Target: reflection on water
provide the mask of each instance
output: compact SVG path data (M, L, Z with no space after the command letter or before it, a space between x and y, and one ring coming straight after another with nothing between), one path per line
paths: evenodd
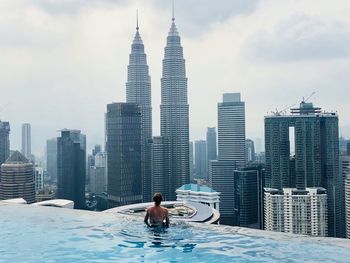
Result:
M184 222L172 223L170 228L149 228L143 224L142 218L117 216L109 214L86 213L86 212L61 209L51 209L25 206L21 207L0 206L0 235L1 239L0 248L0 262L141 262L254 262L258 261L279 262L295 262L308 260L317 261L347 262L350 257L350 251L339 247L308 242L297 241L280 241L259 237L254 237L203 229L190 226ZM17 252L21 247L21 253Z

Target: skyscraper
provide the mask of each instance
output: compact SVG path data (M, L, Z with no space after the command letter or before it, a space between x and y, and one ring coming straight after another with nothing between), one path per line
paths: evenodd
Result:
M29 123L25 123L23 124L22 125L22 145L21 152L26 158L30 160L31 158L31 126Z
M10 152L10 144L9 140L10 126L9 122L4 122L0 121L0 165L6 161L9 156Z
M244 167L246 163L246 157L245 144L246 140L245 135L245 104L241 100L240 93L228 93L223 95L223 102L218 103L218 160L210 161L209 164L209 183L212 188L221 193L220 202L220 211L221 217L220 222L223 224L234 225L235 214L234 185L234 171L238 168Z
M108 173L108 185L107 190L109 205L111 207L142 202L142 186L141 163L141 150L142 146L141 137L141 109L136 103L113 103L107 105L106 124L107 140L106 144Z
M341 199L343 183L340 179L339 172L339 145L338 116L334 113L323 113L320 108L314 107L312 103L302 101L299 108L292 109L291 115L282 115L278 113L274 115L265 117L265 141L266 163L266 187L280 189L287 187L296 188L302 190L306 187L322 187L327 189L328 197L328 232L330 236L342 237L345 235L344 222L344 209L341 208L343 203ZM295 147L295 156L291 157L291 146Z
M7 159L7 161L1 165L0 180L0 200L17 198L21 198L26 199L27 203L31 203L35 202L35 190L34 173L34 169L33 164L26 159L20 152L16 151Z
M203 179L207 180L208 178L208 171L207 152L207 144L205 140L198 140L200 141L195 141L195 178L198 179Z
M159 192L163 194L169 192L168 187L169 187L166 183L166 179L164 172L164 147L163 140L161 136L154 136L153 139L151 150L152 169L152 192L154 193Z
M164 193L167 200L176 200L176 189L185 184L189 183L190 179L189 162L189 108L187 96L187 80L185 66L185 60L183 56L183 49L181 45L181 40L175 24L175 19L173 16L171 27L167 39L167 44L165 48L165 55L163 61L163 69L161 81L161 104L160 108L161 114L161 136L163 137L164 149L164 170L166 178L166 184L169 185L169 191Z
M223 102L218 103L218 151L219 159L222 160L232 161L239 167L244 167L246 163L246 146L245 123L245 103L241 99L240 93L227 93L223 95Z
M262 228L263 224L263 183L264 169L260 166L255 167L248 167L237 170L234 171L234 202L235 220L234 224L238 226L244 227L257 228L257 229Z
M345 208L346 228L346 238L350 238L350 173L346 175L345 180Z
M207 148L207 154L208 164L210 160L217 160L217 144L216 140L217 140L216 132L216 128L214 127L208 127L207 130L206 138Z
M189 160L190 176L190 181L193 182L194 176L194 151L193 142L190 142L189 153Z
M47 170L47 174L51 181L53 182L57 182L57 140L58 139L55 138L47 140L46 149Z
M128 103L134 103L138 104L141 110L141 133L142 139L141 158L142 184L143 200L147 202L151 201L152 194L151 191L151 182L152 178L151 171L151 145L150 143L152 139L152 115L151 92L151 79L149 75L149 68L147 64L147 58L144 49L144 45L140 36L138 22L137 22L136 33L131 48L131 53L129 57L128 74L128 80L126 84L126 99Z
M61 137L57 137L57 172L58 182L57 197L74 201L74 208L79 209L85 209L85 188L86 166L86 137L78 130L71 130L65 129L61 131Z
M255 152L254 141L250 139L247 139L246 141L246 145L247 161L250 162L254 162L255 160Z

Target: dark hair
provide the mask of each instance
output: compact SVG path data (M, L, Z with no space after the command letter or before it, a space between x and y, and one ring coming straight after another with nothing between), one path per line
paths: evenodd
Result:
M155 193L153 197L153 201L154 201L156 205L160 205L161 201L163 200L162 195L161 193Z

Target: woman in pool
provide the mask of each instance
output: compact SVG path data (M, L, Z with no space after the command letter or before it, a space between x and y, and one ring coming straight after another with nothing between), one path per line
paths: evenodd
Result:
M150 227L160 227L158 226L168 227L169 225L169 221L168 210L160 205L162 200L162 195L159 193L155 193L153 197L153 201L155 202L154 206L149 207L146 212L146 214L144 220L145 224Z

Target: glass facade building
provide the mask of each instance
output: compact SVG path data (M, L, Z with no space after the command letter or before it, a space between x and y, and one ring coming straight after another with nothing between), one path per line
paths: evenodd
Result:
M74 201L74 208L79 209L85 209L85 188L86 166L86 137L78 130L71 130L65 129L61 131L61 137L57 137L57 177L58 181L57 188L57 198L70 200Z
M181 40L173 18L172 24L167 39L167 44L165 48L165 53L163 61L163 68L161 82L161 104L160 108L161 118L161 136L163 137L164 149L164 172L166 179L165 184L169 185L168 191L163 193L167 200L176 200L176 195L175 191L181 186L190 182L189 153L189 108L187 94L187 81L185 65L185 60L183 56L183 48L181 45Z
M109 205L111 207L139 203L143 201L142 192L141 155L142 142L141 141L141 109L136 103L113 103L107 105L106 124L106 140L108 183L107 190Z
M129 103L135 103L139 105L141 112L141 134L142 138L141 151L141 155L142 165L141 163L143 200L145 202L151 201L152 196L151 187L152 183L151 166L151 146L150 142L152 141L152 115L151 92L151 79L149 75L149 68L147 64L147 58L144 49L144 45L139 32L139 28L137 24L136 33L131 48L131 53L129 57L128 74L128 80L126 84L126 101Z
M342 237L345 235L344 222L344 209L341 209L341 191L343 184L339 177L339 141L338 118L337 114L321 112L321 108L315 108L312 103L307 103L303 101L298 108L292 110L292 115L281 115L279 112L274 115L265 117L265 143L266 165L266 187L278 189L287 188L296 188L302 190L308 187L323 187L327 189L328 197L328 231L330 236Z

